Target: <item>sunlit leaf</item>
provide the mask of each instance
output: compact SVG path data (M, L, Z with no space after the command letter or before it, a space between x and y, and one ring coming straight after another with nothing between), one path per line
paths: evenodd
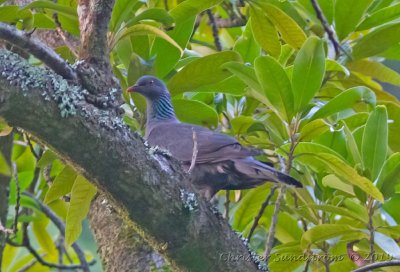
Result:
M211 107L206 104L199 101L183 99L173 99L172 102L177 116L181 121L194 124L213 127L217 127L218 121L218 115L214 108Z
M180 22L184 21L189 17L195 16L196 15L202 11L214 6L223 1L221 0L204 0L200 1L196 0L188 0L181 2L179 5L174 8L170 10L170 15L174 18L177 23Z
M70 193L74 183L77 176L76 172L73 168L69 166L65 166L61 173L55 178L53 183L49 188L49 189L46 194L44 201L47 204L52 202L69 193Z
M400 15L400 4L397 4L390 6L380 9L377 11L365 17L365 18L360 24L357 28L357 31L364 30L381 25L388 22L393 21L398 19Z
M386 160L384 164L377 180L376 186L380 189L382 193L385 197L385 199L392 197L395 193L395 188L400 182L400 153L395 153Z
M76 241L81 233L82 227L82 222L86 217L89 211L90 204L97 191L95 187L91 184L82 176L78 176L76 179L72 188L71 195L70 205L68 211L66 221L65 240L65 244L69 246Z

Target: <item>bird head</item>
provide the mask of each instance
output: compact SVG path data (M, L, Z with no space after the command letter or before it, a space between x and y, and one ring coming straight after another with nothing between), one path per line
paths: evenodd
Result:
M127 89L128 92L135 92L140 94L152 100L157 98L165 94L169 94L165 85L161 80L153 76L149 76L147 75L140 78L139 78L137 82L132 86Z

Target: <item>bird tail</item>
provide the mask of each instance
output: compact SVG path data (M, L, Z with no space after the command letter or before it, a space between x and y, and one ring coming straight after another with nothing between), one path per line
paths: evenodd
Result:
M303 187L301 183L294 178L277 170L270 166L252 158L248 158L244 159L234 160L236 170L252 181L251 183L256 183L253 185L258 185L270 181L279 183L283 183L300 188Z

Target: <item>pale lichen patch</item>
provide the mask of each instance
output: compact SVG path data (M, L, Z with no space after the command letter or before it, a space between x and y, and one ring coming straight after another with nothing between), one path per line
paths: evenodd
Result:
M183 202L183 206L190 211L191 211L195 210L198 206L197 198L194 192L187 192L186 190L182 189L180 189L180 198Z

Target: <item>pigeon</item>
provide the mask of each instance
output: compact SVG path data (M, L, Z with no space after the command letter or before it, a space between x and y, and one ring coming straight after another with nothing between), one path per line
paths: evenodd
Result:
M253 156L259 155L260 151L244 147L234 138L196 125L180 122L176 117L169 92L165 84L159 79L153 76L146 75L139 78L135 85L129 87L126 91L137 93L145 97L147 106L147 117L145 138L151 146L157 146L167 151L180 162L186 171L190 170L190 179L203 197L210 199L220 190L239 190L252 188L269 181L279 183L283 183L297 187L302 187L301 183L292 177L274 169L271 165L256 160Z

